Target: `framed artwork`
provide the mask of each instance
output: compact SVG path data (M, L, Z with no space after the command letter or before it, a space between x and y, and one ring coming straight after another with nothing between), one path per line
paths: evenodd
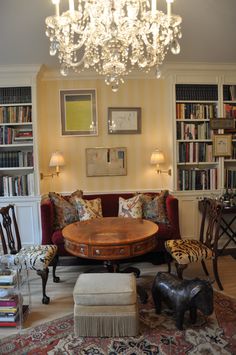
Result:
M230 129L230 130L235 128L235 123L233 118L212 118L210 121L210 127L213 129Z
M141 108L139 107L128 108L116 107L109 107L108 110L108 133L111 134L136 134L141 133Z
M60 91L60 98L61 120L61 130L62 136L94 136L98 135L98 130L96 106L96 89L85 89L83 90L64 90Z
M213 155L216 156L231 156L232 146L232 137L231 135L227 135L219 134L213 136Z
M118 176L127 175L127 159L126 148L120 147L110 148L86 148L86 173L88 177L103 176Z

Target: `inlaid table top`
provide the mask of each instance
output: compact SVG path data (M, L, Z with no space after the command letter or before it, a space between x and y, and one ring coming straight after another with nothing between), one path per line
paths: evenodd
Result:
M116 217L105 217L84 221L75 222L65 227L62 231L63 236L65 240L65 249L72 254L80 257L101 260L117 260L129 258L147 253L156 247L157 243L157 238L158 226L154 223L150 221L141 219Z

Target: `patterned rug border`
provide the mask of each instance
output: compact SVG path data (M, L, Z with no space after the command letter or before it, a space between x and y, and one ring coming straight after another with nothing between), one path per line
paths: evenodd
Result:
M22 330L22 333L16 333L0 339L0 354L29 355L44 355L48 354L53 355L65 354L106 355L129 354L138 355L175 354L177 349L178 355L195 354L222 354L226 355L236 354L236 340L235 336L236 330L236 298L219 291L214 290L214 296L215 310L219 313L210 317L199 316L196 327L191 325L186 321L184 331L178 331L175 327L172 317L165 314L155 316L153 304L149 294L149 305L140 305L140 320L141 326L140 333L137 337L113 338L83 338L75 337L73 333L73 313ZM197 352L194 350L197 345ZM201 340L201 345L197 342Z

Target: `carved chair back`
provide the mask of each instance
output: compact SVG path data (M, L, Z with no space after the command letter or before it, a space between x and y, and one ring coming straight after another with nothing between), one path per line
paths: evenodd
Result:
M14 205L8 205L8 206L0 208L0 214L1 218L0 223L0 234L2 245L4 255L5 254L17 254L20 250L22 246L17 222L14 207Z
M223 205L219 202L217 200L211 199L204 199L203 203L202 218L200 232L200 241L208 247L214 251L216 251L218 246L219 235L222 215Z

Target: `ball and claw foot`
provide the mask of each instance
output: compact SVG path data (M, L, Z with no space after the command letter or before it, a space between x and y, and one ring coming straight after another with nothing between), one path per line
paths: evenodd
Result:
M53 278L53 282L55 283L59 283L60 281L60 277L56 276L54 277Z
M50 297L49 297L45 295L44 297L43 295L42 302L44 304L49 304L50 300Z

